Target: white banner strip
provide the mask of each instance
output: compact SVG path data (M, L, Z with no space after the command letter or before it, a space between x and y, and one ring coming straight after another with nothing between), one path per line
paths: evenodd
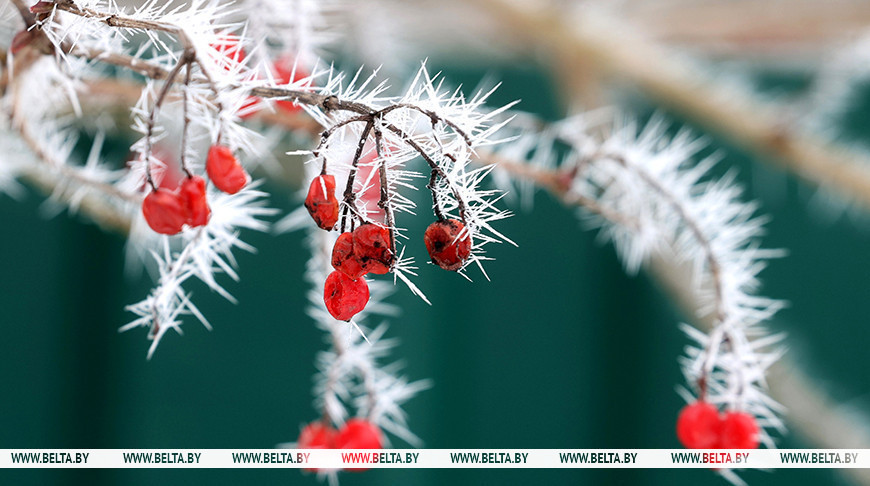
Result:
M374 450L298 449L0 449L0 468L269 468L340 469L397 468L707 468L715 469L788 468L870 468L870 449L687 450L683 449L398 449Z

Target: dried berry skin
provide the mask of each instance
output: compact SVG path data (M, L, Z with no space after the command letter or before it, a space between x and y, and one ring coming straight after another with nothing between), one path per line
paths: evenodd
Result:
M712 404L701 401L686 405L681 411L677 421L677 437L684 447L691 449L706 449L719 448L721 424L718 410Z
M184 201L177 192L163 189L159 189L151 192L144 199L142 205L143 216L150 227L156 232L162 234L173 235L179 233L187 221L187 212Z
M382 449L382 433L378 427L365 419L358 418L354 418L347 421L337 434L335 441L335 447L339 449ZM365 468L347 468L344 470L357 472L368 470Z
M348 321L355 315L363 310L369 299L369 289L365 279L354 280L342 273L334 270L327 278L324 287L324 301L329 312L335 319Z
M219 190L229 194L234 194L240 191L249 181L249 177L247 173L228 147L221 145L212 145L209 150L206 165L206 170L210 179Z
M358 227L353 232L353 250L357 260L367 272L377 274L383 274L388 273L393 262L393 254L391 248L391 239L389 230L382 226L370 223L365 223Z
M327 449L334 448L335 439L337 434L336 430L327 424L320 421L315 421L305 426L300 433L297 443L297 448L302 449ZM317 472L318 468L305 468L304 471Z
M356 258L353 247L353 235L349 232L345 232L338 237L333 248L332 257L332 265L334 269L346 275L352 279L357 280L368 272L362 266Z
M331 175L320 175L312 180L304 204L309 213L317 225L324 230L331 230L338 220L339 214L339 204L335 194L335 178Z
M754 449L758 447L759 443L759 429L755 417L747 413L733 411L725 414L721 422L720 437L719 447L726 449Z
M186 223L194 227L207 225L211 212L207 202L206 189L206 182L202 177L194 176L184 180L181 186L181 195L185 201L185 205L188 218Z
M445 270L456 271L462 268L471 252L471 237L467 234L461 239L456 239L465 228L460 221L452 219L433 222L424 232L424 242L432 262Z

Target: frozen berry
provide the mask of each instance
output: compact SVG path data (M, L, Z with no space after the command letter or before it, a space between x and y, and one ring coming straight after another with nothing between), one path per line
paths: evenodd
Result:
M346 275L352 279L357 280L368 272L362 266L356 258L353 247L353 235L349 232L345 232L338 237L333 248L332 257L332 265L335 270L339 271Z
M187 212L184 201L177 192L163 189L158 189L149 193L144 199L142 206L142 211L145 219L148 224L155 232L163 234L172 235L179 233L187 221Z
M206 225L209 219L211 211L208 205L206 193L206 182L202 177L194 176L184 180L181 186L181 195L184 199L187 213L187 224L194 227Z
M335 447L338 449L382 449L382 433L378 427L365 419L358 418L354 418L347 421L339 431L335 439ZM347 471L365 471L367 468L346 468Z
M348 321L355 315L363 310L369 299L369 290L368 285L364 278L354 280L339 271L333 271L327 278L325 282L324 295L324 301L329 312L335 319Z
M209 150L206 165L206 170L210 179L219 190L229 194L234 194L240 191L249 181L249 177L247 173L228 147L221 145L213 145Z
M334 448L334 444L337 433L335 429L321 421L315 421L305 426L300 433L297 443L297 448L302 449L327 449ZM317 468L306 468L305 470L311 472L318 472Z
M429 225L424 234L424 242L432 262L445 270L454 271L461 269L471 252L471 237L467 234L462 234L465 228L462 223L454 219L435 221Z
M353 250L357 260L367 272L378 274L383 274L388 273L393 262L393 254L391 248L391 238L389 230L382 226L371 223L365 223L356 228L353 232Z
M310 184L308 193L304 204L307 209L314 220L319 227L326 230L331 230L338 220L339 212L339 203L335 196L335 178L331 175L321 175L314 178Z
M718 410L712 405L702 401L699 401L685 406L680 412L677 422L677 437L684 447L691 449L705 449L718 448L720 436L720 418Z
M745 412L740 412L732 411L726 413L721 423L719 448L728 449L754 449L758 447L759 443L759 429L755 417Z

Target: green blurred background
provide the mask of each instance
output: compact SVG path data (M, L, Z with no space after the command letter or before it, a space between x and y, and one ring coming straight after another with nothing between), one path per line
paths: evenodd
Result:
M44 197L31 192L19 202L0 196L0 262L0 310L3 401L0 417L0 448L266 448L295 439L302 424L316 417L311 394L314 354L325 347L322 334L305 314L307 286L302 276L308 254L301 233L279 235L245 233L243 238L258 249L257 254L238 253L241 284L226 283L240 303L234 306L200 285L194 287L196 301L215 327L211 333L189 318L183 336L167 335L152 361L147 361L145 331L116 332L131 316L122 309L146 296L151 284L146 278L124 279L124 240L76 217L43 218L39 209ZM584 230L572 211L541 192L531 212L522 211L497 227L520 245L490 247L489 282L473 270L474 283L425 265L417 282L435 305L429 307L400 286L391 301L402 309L402 318L392 319L389 334L402 340L391 356L404 362L408 377L432 379L433 387L406 404L411 429L431 448L678 448L673 428L682 401L674 391L683 381L676 361L687 341L676 325L685 318L647 276L626 277L612 248L598 243L595 232ZM762 212L771 216L765 247L788 249L789 257L774 261L762 274L763 294L792 302L770 325L789 332L790 356L839 401L866 414L870 377L867 372L868 233L860 223L815 216L808 203L813 190L727 146L721 169L737 166L751 197L762 201ZM344 484L727 484L708 470L383 470L340 475ZM125 470L74 470L0 471L1 484L146 484L192 482L214 484L318 484L316 477L293 470ZM492 73L504 82L492 104L523 98L520 108L554 119L560 105L539 72L508 67L432 66L445 69L449 79L471 86ZM846 484L833 470L783 470L772 472L749 471L742 475L751 484ZM272 207L293 208L291 189L269 185ZM401 221L414 234L421 234L429 220L422 216ZM767 78L764 82L774 89L793 89L800 80ZM778 441L781 447L812 447L791 433ZM868 124L858 108L850 123L857 134ZM638 112L648 113L654 105L636 99ZM423 261L424 247L409 247Z

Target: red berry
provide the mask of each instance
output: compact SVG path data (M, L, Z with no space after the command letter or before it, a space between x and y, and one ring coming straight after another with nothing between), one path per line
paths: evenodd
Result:
M382 433L378 427L365 419L358 418L354 418L347 421L339 431L335 439L335 447L338 449L382 449ZM346 468L347 471L365 471L367 468Z
M355 315L363 310L369 299L369 289L365 279L354 280L342 273L334 270L326 279L324 291L324 301L329 312L335 319L348 321Z
M297 448L302 449L326 449L333 448L337 432L334 428L320 421L316 421L305 426L300 433L297 443ZM318 472L317 468L306 468L305 470L311 472Z
M206 182L202 177L194 176L184 180L181 186L181 195L184 199L188 218L186 223L193 227L206 225L209 219L211 211L208 205L206 193Z
M465 227L462 223L454 219L435 221L429 225L424 234L424 242L433 263L446 270L453 271L461 269L471 252L471 237L466 233L459 238Z
M339 203L335 196L335 178L331 175L321 175L314 178L311 183L304 204L308 211L320 229L331 230L338 220L339 212Z
M177 192L163 189L157 189L148 194L144 199L142 206L143 215L147 223L155 232L163 234L172 235L179 233L187 221L187 212L184 201Z
M276 61L274 65L274 69L276 76L276 82L279 84L285 84L294 83L310 75L298 65L294 66L295 62L293 58L288 56L284 56ZM290 100L278 100L275 105L291 113L299 112L302 108Z
M725 414L721 424L719 448L728 449L754 449L758 447L759 443L759 429L755 417L745 412L740 412L732 411Z
M718 448L720 440L720 418L718 410L712 405L702 401L699 401L686 406L681 410L677 422L677 437L684 447L691 449L707 449Z
M354 280L357 280L368 272L362 266L356 258L353 247L353 235L349 232L340 234L335 243L332 254L332 266L337 270Z
M210 179L220 191L230 194L234 194L240 191L249 181L249 177L247 173L228 147L221 145L213 145L209 150L206 165L206 170Z
M388 273L393 262L393 255L390 244L391 240L390 233L388 229L379 225L369 223L365 223L358 227L353 232L353 250L357 260L367 272L378 274L383 274Z

